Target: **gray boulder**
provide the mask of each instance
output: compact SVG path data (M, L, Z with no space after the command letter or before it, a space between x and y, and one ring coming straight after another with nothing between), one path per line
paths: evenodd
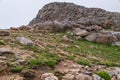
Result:
M20 43L24 45L30 46L34 46L36 44L34 42L29 39L28 39L24 37L17 37L16 40Z
M111 34L107 34L99 33L93 33L89 35L86 37L86 41L87 40L91 42L100 43L106 44L107 43L112 43L118 41L117 37Z
M115 46L120 46L120 42L113 42L112 45Z

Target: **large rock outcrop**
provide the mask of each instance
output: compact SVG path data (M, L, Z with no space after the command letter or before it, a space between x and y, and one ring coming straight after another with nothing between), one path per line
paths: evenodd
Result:
M108 29L116 31L120 31L120 13L110 12L106 11L102 9L96 8L87 8L82 6L76 5L72 3L56 2L52 3L46 5L41 9L40 10L37 15L29 24L31 26L36 25L34 24L42 23L48 21L56 21L61 22L70 27L78 27L86 29L87 28L93 26L100 26L105 29Z

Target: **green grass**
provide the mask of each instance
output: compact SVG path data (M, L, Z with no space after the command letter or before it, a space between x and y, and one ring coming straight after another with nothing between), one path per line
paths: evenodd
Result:
M37 46L29 46L23 45L23 48L21 49L25 49L30 50L37 53L42 53L40 52L44 50L40 50Z
M74 40L74 43L68 47L67 46L64 50L70 53L73 53L77 55L90 55L94 56L99 57L99 59L107 60L110 61L119 62L120 60L120 47L117 47L109 45L105 44L107 45L103 44L100 44L89 42L83 39L84 40L78 41L80 40ZM80 46L79 47L79 48L75 46L74 45Z
M120 67L120 64L113 62L107 61L105 61L100 64L104 65L108 67L112 67L116 66Z
M109 74L107 72L103 71L100 71L95 73L100 76L102 78L106 80L111 80L111 78Z
M24 69L23 68L22 66L14 66L16 67L12 67L11 71L14 72L20 72Z
M80 59L76 61L77 63L83 65L87 66L91 66L90 62L88 60L82 59Z
M29 65L31 67L38 67L40 65L48 66L52 68L54 68L56 64L60 61L60 57L57 55L59 54L46 52L42 51L44 52L37 54L34 55L36 56L32 56L36 59L28 59Z
M75 37L74 33L73 35L72 35L68 33L64 32L46 33L44 33L44 37L39 37L37 36L41 33L35 33L35 34L31 32L32 33L24 31L19 31L21 32L17 32L12 35L23 36L24 36L29 38L34 41L35 39L39 40L48 44L48 46L42 46L46 49L45 50L41 50L37 45L35 46L26 46L22 45L23 49L26 49L34 52L38 54L32 56L36 58L29 60L30 64L35 66L40 64L48 66L50 66L55 64L60 60L56 60L56 58L51 58L54 56L50 54L47 53L51 53L48 51L52 50L51 51L56 53L56 46L57 46L70 54L72 53L74 55L72 56L70 55L66 56L67 59L72 60L76 60L76 57L73 56L76 56L77 56L77 60L80 56L81 57L84 59L81 61L78 60L78 62L83 64L86 65L93 63L96 64L100 64L108 66L119 66L120 64L116 64L119 63L120 63L120 47L113 46L106 44L99 44L86 41L85 39L81 40L76 40ZM71 39L73 40L73 43L66 43L62 41L62 37L65 35L66 35ZM87 62L86 59L88 55L93 56L91 57L96 57L97 59L88 58ZM67 46L62 46L62 44L69 45ZM52 35L52 36L50 35L51 33ZM50 63L50 64L48 63L49 61ZM106 61L108 62L103 62Z
M2 40L0 40L0 45L5 45L5 42Z
M68 54L67 59L71 60L75 60L75 57L73 55L69 55Z

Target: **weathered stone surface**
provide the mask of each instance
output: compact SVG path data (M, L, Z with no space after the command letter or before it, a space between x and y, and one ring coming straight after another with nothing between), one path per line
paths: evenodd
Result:
M110 70L112 71L109 71L109 75L112 77L113 76L117 76L118 72L119 71L114 70Z
M17 37L16 40L20 43L24 45L32 46L36 44L35 43L29 39L28 39L24 37Z
M10 35L9 31L4 30L0 30L0 36L9 36Z
M32 27L31 26L27 26L23 25L24 26L20 26L19 29L20 30L32 30Z
M67 23L65 24L56 20L54 21L48 21L40 23L38 23L34 25L33 24L34 31L45 30L49 31L50 32L63 32L68 30L71 29L68 25L67 27L68 24Z
M1 61L0 59L0 75L6 74L5 73L8 67L6 62L5 61Z
M57 21L69 24L69 26L76 27L86 28L88 25L88 27L92 25L100 26L102 28L106 29L110 29L120 31L120 14L118 13L105 11L105 10L97 8L87 8L82 6L76 5L72 3L56 2L52 3L46 5L39 11L37 15L29 24L29 25L33 25L37 23L40 23L48 21L53 21L57 20Z
M24 80L35 80L33 79L37 76L35 76L35 72L32 70L26 71L28 70L24 70L21 72L21 76L25 78Z
M115 46L120 46L120 42L113 42L112 45Z
M63 41L65 42L69 42L73 43L73 40L67 37L67 35L66 35L64 36L63 37Z
M86 40L97 43L105 43L103 44L107 43L110 43L118 41L117 37L111 34L107 34L97 33L93 33L89 35L86 37Z
M44 73L43 75L42 73L41 79L44 80L57 80L59 79L55 76L54 75L53 73Z
M71 74L66 74L65 77L64 75L62 80L74 80L74 78L75 76Z
M76 36L80 36L83 37L89 34L88 33L86 30L83 30L79 28L75 28L74 33Z
M93 80L91 76L83 74L79 74L74 78L77 80Z
M93 80L105 80L103 79L99 76L95 74L93 74Z

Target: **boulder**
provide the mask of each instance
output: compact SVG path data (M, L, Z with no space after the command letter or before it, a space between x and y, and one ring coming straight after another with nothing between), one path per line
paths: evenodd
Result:
M99 76L95 74L93 74L93 80L105 80Z
M67 75L63 76L62 80L75 80L75 76L71 74L65 74Z
M43 75L42 73L41 79L44 80L57 80L59 79L55 76L54 75L53 73L44 73Z
M24 45L30 46L34 46L36 44L34 42L29 39L28 39L24 37L17 37L16 40L20 43Z
M100 43L106 44L107 43L112 43L118 41L117 37L111 34L107 34L99 33L93 33L89 35L86 37L86 41L87 40L91 42Z
M9 36L10 34L10 32L6 30L0 30L0 36Z
M108 72L111 77L116 76L120 73L116 70L112 70Z
M67 26L67 23L65 24L56 20L54 21L47 21L40 23L36 23L38 24L33 25L34 31L45 30L51 32L63 32L69 30L67 29L71 29Z
M75 80L93 80L91 76L84 74L78 74L75 78Z
M120 46L120 42L113 42L112 45L115 46Z
M75 28L74 33L76 36L80 36L83 37L89 34L88 33L86 30L83 30L79 28Z

